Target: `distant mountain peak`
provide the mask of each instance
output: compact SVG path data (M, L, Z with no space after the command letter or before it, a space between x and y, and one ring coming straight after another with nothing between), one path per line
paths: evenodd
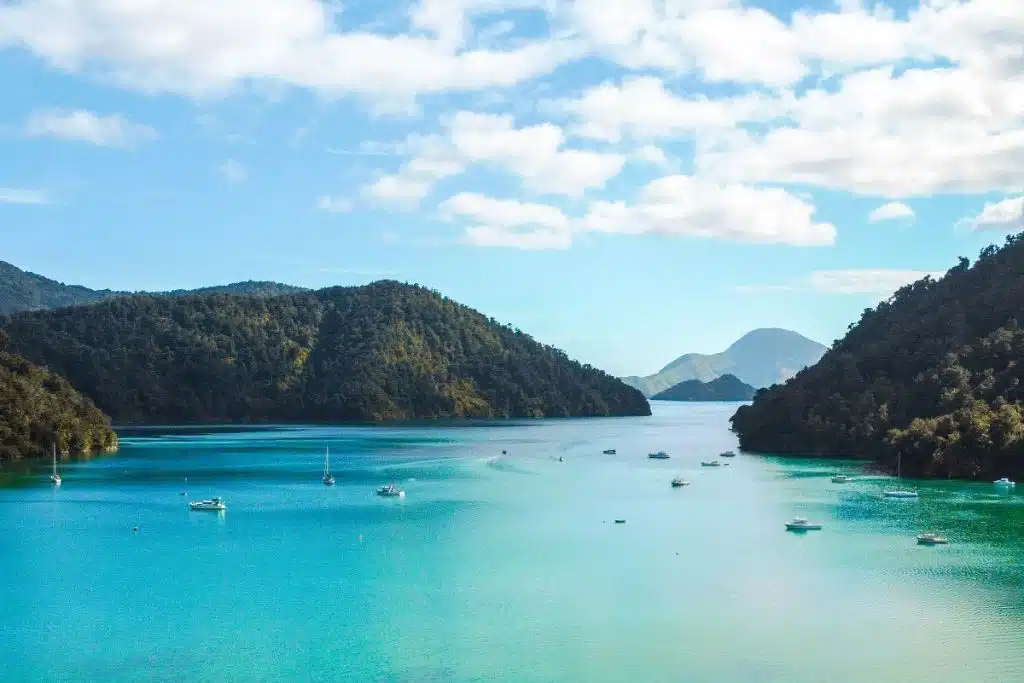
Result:
M796 332L781 328L758 328L746 333L722 352L715 354L688 353L678 357L657 373L646 377L624 377L625 382L639 389L647 396L653 396L683 381L695 379L706 383L722 375L733 374L744 383L759 388L786 381L804 367L815 364L826 351L826 347Z

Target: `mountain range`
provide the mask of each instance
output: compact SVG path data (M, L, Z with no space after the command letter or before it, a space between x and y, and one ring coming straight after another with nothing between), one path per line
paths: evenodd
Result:
M128 296L148 293L106 290L95 290L77 285L66 285L37 274L25 271L7 262L0 261L0 315L27 311L44 310L56 308L89 304L120 296ZM259 296L271 296L308 291L304 288L272 282L256 281L241 282L192 290L179 290L149 293L156 296L182 296L192 294L219 293L229 293Z
M704 383L726 374L732 374L744 383L759 388L784 382L803 368L815 364L827 350L825 346L793 331L776 328L759 328L746 334L720 353L708 354L689 353L679 357L654 374L644 377L635 376L623 377L623 381L651 397L683 381L696 379Z

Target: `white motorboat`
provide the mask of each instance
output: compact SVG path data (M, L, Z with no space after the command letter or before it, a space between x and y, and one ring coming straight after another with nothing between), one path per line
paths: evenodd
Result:
M393 484L388 484L376 489L376 495L384 497L395 497L404 498L405 492L399 489Z
M1007 487L1015 487L1015 482L1005 477L1003 477L993 482L996 486Z
M786 523L786 529L790 531L801 531L818 530L822 529L822 523L810 522L805 518L801 517L796 517L790 522Z
M701 461L701 466L708 467L719 467L723 464L719 461Z
M603 451L603 454L607 455L611 455L616 454L616 449L607 449Z
M729 458L736 457L736 453L732 450L727 450L727 451L720 453L720 457Z
M670 456L664 451L659 451L657 452L649 453L648 457L652 459L669 459Z
M674 488L682 487L690 485L690 482L684 479L680 478L674 478L671 482L671 486Z
M52 474L50 475L50 479L53 485L59 487L62 483L62 478L58 471L57 466L56 448L54 443L52 447Z
M226 505L220 497L215 497L209 500L191 501L189 504L191 510L202 511L222 511L226 510Z
M842 474L837 474L832 477L831 481L834 483L848 483L854 480L852 477Z
M325 461L324 472L322 480L325 486L333 486L335 483L335 478L331 474L329 468L329 445L325 452Z
M930 533L925 533L917 535L917 542L921 545L931 545L948 544L948 539L935 533L928 532Z

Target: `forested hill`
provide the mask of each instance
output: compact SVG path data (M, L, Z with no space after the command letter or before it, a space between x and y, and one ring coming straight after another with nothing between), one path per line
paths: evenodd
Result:
M384 280L364 287L336 288L265 298L212 294L199 296L118 298L84 307L17 314L6 325L13 349L65 376L118 423L173 423L219 421L304 421L383 420L444 417L506 417L648 415L651 409L641 393L601 371L572 361L562 352L424 288Z
M0 329L0 462L30 456L48 455L54 443L59 451L88 452L99 450L116 450L118 438L111 428L109 418L102 414L91 401L74 390L64 379L31 364L23 358L3 351L5 340L4 332Z
M1024 477L1024 427L1021 404L1024 399L1024 334L1019 321L1024 314L1024 233L1007 238L1004 248L986 247L973 267L965 257L938 281L928 278L900 289L890 300L864 312L859 322L814 366L804 370L786 384L757 392L752 405L741 407L731 420L744 449L766 452L826 456L868 456L892 467L901 452L903 473L927 476L992 479L1002 476Z
M706 383L696 379L683 381L653 396L653 400L690 401L748 401L755 395L755 388L744 383L732 374L725 374Z
M0 314L8 314L25 311L44 310L89 304L119 296L132 296L140 293L112 291L107 289L95 290L77 285L67 285L34 273L24 271L9 263L0 261ZM307 291L303 288L273 282L247 281L192 290L176 290L149 294L163 296L177 296L208 293L229 293L259 296L270 296Z

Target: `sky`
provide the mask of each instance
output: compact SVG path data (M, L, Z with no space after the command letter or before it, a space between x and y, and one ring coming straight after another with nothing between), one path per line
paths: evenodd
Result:
M906 283L946 269L1024 226L1024 4L1018 0L925 0L887 4L850 0L351 0L4 0L0 16L0 259L69 284L124 290L167 290L259 278L312 287L362 284L384 278L424 284L616 375L651 373L684 352L718 352L753 327L785 327L830 345L860 314Z

